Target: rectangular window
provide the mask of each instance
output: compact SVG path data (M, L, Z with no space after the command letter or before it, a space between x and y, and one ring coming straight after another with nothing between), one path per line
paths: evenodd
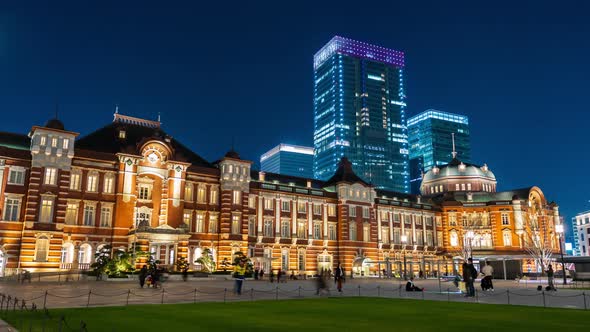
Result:
M241 234L240 227L241 226L240 217L242 216L238 215L233 215L232 218L231 233L234 234ZM236 192L238 191L234 191L234 193Z
M306 239L307 238L306 233L306 223L302 221L299 221L297 225L297 237L302 239Z
M211 189L210 194L210 200L209 204L218 204L218 193L217 189Z
M321 239L321 223L314 223L313 233L314 237L314 239Z
M248 222L248 235L251 236L256 236L256 228L255 219L251 217Z
M411 216L409 215L404 215L404 223L407 224L411 224Z
M46 262L47 260L48 253L49 249L49 239L48 239L44 237L37 239L35 249L35 261L38 262Z
M197 213L196 216L195 228L195 232L199 233L203 233L204 231L204 214L202 213Z
M76 172L72 172L70 175L70 190L80 190L80 173Z
M235 205L241 205L241 192L236 190L233 191L233 196L232 203Z
M267 210L273 210L273 199L268 198L264 198L264 209Z
M369 218L370 216L370 211L369 207L363 207L362 210L362 217L365 218Z
M264 223L264 236L267 237L274 237L273 230L273 221L271 220L265 220Z
M297 205L297 209L298 213L305 213L306 211L306 203L304 202L298 202Z
M78 207L79 207L77 203L69 203L67 204L65 220L66 224L70 224L74 225L77 224L78 211Z
M432 218L434 217L428 216L424 218L426 218L426 226L433 226L433 220Z
M98 174L96 173L89 173L87 179L87 191L90 192L97 192L98 184Z
M356 217L357 215L356 206L350 206L349 211L350 218L351 217Z
M282 250L281 255L281 267L283 271L288 271L289 269L289 254L288 250Z
M289 238L290 236L290 222L287 220L285 220L281 222L281 237L285 238Z
M426 234L426 245L431 247L435 245L434 244L433 233L429 231Z
M417 230L416 233L416 244L420 246L424 245L423 231L421 230Z
M328 240L337 240L337 236L336 225L334 224L329 224L328 228L329 236Z
M23 169L10 168L8 180L8 184L15 185L24 185L24 176L25 170Z
M53 147L57 147L58 142L58 138L57 137L53 137L51 140L51 146Z
M46 142L46 136L41 136L40 139L40 144L41 146L45 146Z
M438 247L442 247L443 245L443 232L441 231L437 231L437 245Z
M57 183L57 169L55 168L46 168L45 171L44 184L47 185L56 185Z
M381 237L382 243L387 244L389 243L389 228L387 227L383 227L381 230Z
M305 269L305 252L303 251L299 251L298 254L298 268L300 271L304 271Z
M149 200L151 197L151 193L150 186L141 184L139 188L139 199L142 200Z
M248 198L248 207L254 209L256 208L256 196L250 195Z
M216 233L218 232L217 223L218 218L217 215L211 215L209 216L208 231L210 233Z
M471 188L471 183L467 183L467 190L469 190L470 192Z
M113 193L114 191L114 177L111 175L106 175L104 178L103 188L103 192L106 193Z
M186 226L190 227L192 220L192 212L189 210L185 211L184 210L183 217L183 222Z
M5 200L4 213L4 220L9 221L18 221L19 217L20 205L20 199L18 198L11 198L7 197Z
M92 226L94 225L95 207L90 205L86 205L84 208L83 224L86 226Z
M184 198L185 202L192 202L193 200L192 193L193 195L193 188L192 184L185 184L184 191Z
M329 204L328 207L328 216L336 216L336 205L334 204Z
M503 232L503 245L506 246L510 246L512 245L511 234L510 232Z
M281 201L281 210L284 212L289 212L290 210L290 201Z
M349 226L349 240L354 241L358 240L357 239L357 228L356 223L350 223Z
M399 228L395 228L394 231L394 238L393 240L395 244L399 244L401 243L401 239L400 236L401 230Z
M509 217L507 213L502 213L501 215L502 225L509 225Z
M48 223L52 222L53 216L53 207L54 199L52 198L42 198L41 204L41 208L39 220L40 222L44 222Z
M368 225L364 225L363 228L363 241L368 242L370 241L370 226Z
M416 216L415 219L416 225L422 225L422 216Z
M200 186L198 187L197 196L197 202L200 203L206 203L206 188L202 186Z
M455 190L458 191L460 190L460 185L461 184L457 183L455 185Z
M398 213L394 213L393 216L393 221L396 223L400 223L400 214Z
M112 218L112 212L111 207L101 207L101 211L100 224L101 227L109 227L111 226Z
M63 145L62 145L64 150L67 149L68 149L69 145L69 139L64 139L63 141Z
M316 215L321 215L322 213L322 205L318 204L314 204L313 207L313 214Z
M449 226L457 226L457 217L455 213L449 213Z
M466 190L465 185L465 183L462 183L461 186L461 190L464 191Z

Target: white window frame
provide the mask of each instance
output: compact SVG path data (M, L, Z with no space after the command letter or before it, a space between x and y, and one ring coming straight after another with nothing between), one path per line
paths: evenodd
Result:
M357 215L356 210L357 210L356 206L352 205L349 208L349 216L352 217L356 217Z
M328 240L337 240L337 227L335 223L330 223L328 226Z
M320 204L313 204L313 214L316 215L322 215L322 205Z
M209 215L208 226L208 230L207 228L208 233L217 233L218 225L217 227L218 219L218 215L216 214L211 214Z
M197 212L195 218L195 232L198 233L204 233L205 231L205 216L204 212Z
M232 215L231 224L231 234L236 235L242 234L241 233L241 215L237 214L233 214L235 215Z
M357 241L358 240L357 227L356 223L354 222L353 222L349 224L349 240L353 241Z
M241 205L241 191L235 190L233 191L232 200L232 204L235 205Z
M328 204L328 216L332 217L337 215L336 206L335 204Z
M273 228L273 222L271 219L267 219L263 221L263 235L266 237L274 237Z
M83 226L95 226L96 210L96 206L91 204L86 204L84 205L83 218Z
M193 200L193 184L191 183L185 183L184 192L184 198L185 202L192 202Z
M270 211L274 210L274 200L270 198L266 198L265 196L264 201L264 210Z
M501 221L503 226L510 225L510 221L508 213L503 212L502 214L501 212Z
M70 173L70 182L69 189L71 190L80 191L81 179L81 175L82 177L81 171L77 170L72 170Z
M21 206L21 201L22 201L21 197L10 196L6 195L5 199L3 211L3 220L8 221L19 221L20 212Z
M313 225L313 238L316 239L322 239L322 226L321 222L314 222Z
M369 242L371 241L370 236L370 225L367 223L366 222L363 226L363 241L365 242Z
M109 173L110 174L105 174L103 184L103 193L111 194L114 193L114 187L115 179L114 175Z
M39 222L48 223L54 222L53 221L53 214L55 206L55 197L53 196L42 196L41 199L40 203L39 216Z
M113 209L111 205L107 205L101 204L100 226L101 227L111 227L112 223L112 221Z
M511 231L507 230L504 230L502 233L503 241L503 245L506 246L512 246L512 236Z
M71 225L77 225L79 207L79 203L77 202L71 202L71 201L67 203L66 208L65 223Z
M87 174L87 178L86 189L87 192L98 192L98 188L99 176L98 172L92 171Z
M207 192L207 188L203 185L199 185L197 188L197 203L199 203L206 204Z
M58 174L57 168L51 167L47 167L45 170L44 180L44 184L47 185L57 185L57 172Z
M7 184L12 185L24 185L25 181L25 175L26 169L22 167L10 167L7 182Z
M219 194L218 194L219 192L217 188L211 188L210 193L210 199L209 204L218 204L218 200Z
M42 235L36 239L35 246L35 252L34 256L35 262L47 262L48 260L49 251L50 247L50 240L48 236Z
M281 237L284 238L289 238L290 236L290 221L288 220L282 220L281 223Z
M281 211L286 212L290 212L290 206L291 202L289 201L284 200L282 201L281 202Z

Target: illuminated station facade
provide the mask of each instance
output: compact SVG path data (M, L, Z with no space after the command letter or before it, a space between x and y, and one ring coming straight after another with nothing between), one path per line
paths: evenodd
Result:
M459 264L455 258L468 237L474 257L523 257L528 223L537 222L535 232L555 245L554 223L559 221L557 206L547 202L541 190L536 188L500 193L495 191L495 179L486 166L479 168L453 160L449 165L434 168L424 176L423 196L380 190L357 176L350 161L343 157L332 176L324 181L252 171L250 161L244 160L233 150L219 160L210 163L164 132L159 122L115 114L113 122L83 137L65 128L62 122L54 118L43 126L33 126L28 135L0 133L0 250L1 274L6 275L25 269L31 271L88 270L96 252L106 245L127 251L135 245L172 270L178 258L186 258L194 270L199 269L195 261L208 248L218 265L238 251L247 254L258 268L291 271L297 274L313 275L325 270L333 270L340 261L345 270L358 276L378 275L384 272L433 275L453 272ZM137 266L143 265L146 258L138 258Z

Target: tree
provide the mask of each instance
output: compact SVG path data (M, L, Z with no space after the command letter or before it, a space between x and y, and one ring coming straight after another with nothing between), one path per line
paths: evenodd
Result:
M101 278L103 273L105 272L107 266L111 260L111 253L112 245L105 245L99 250L95 254L95 262L90 266L94 269L98 281Z
M245 254L240 251L239 251L235 253L234 254L233 261L232 265L238 265L240 261L244 261L245 263L246 269L245 276L250 278L253 274L253 265L251 259L245 255Z
M457 214L449 214L451 231L450 236L455 238L451 238L451 243L455 242L456 245L452 246L456 249L454 256L458 256L465 260L472 257L474 249L487 248L492 247L491 238L491 228L488 211L484 211L482 212L473 212L469 213L465 212L460 215L460 220L457 220Z
M185 257L181 257L177 259L176 264L176 269L179 271L183 271L186 269L188 269L189 265L189 264Z
M538 269L540 268L542 275L550 263L553 252L554 235L551 231L550 226L553 216L546 213L539 200L531 199L529 208L524 214L524 222L522 234L521 233L524 248L534 261Z
M203 271L210 273L214 272L216 270L216 266L212 251L208 248L203 250L201 257L195 260L195 263L197 263L201 265Z

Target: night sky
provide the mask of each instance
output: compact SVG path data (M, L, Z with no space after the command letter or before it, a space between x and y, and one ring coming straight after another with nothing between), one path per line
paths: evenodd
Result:
M212 162L231 148L232 136L240 156L258 162L260 154L281 142L312 146L313 114L313 54L335 34L406 52L406 90L409 116L431 107L470 116L473 162L488 164L497 177L500 191L538 184L550 201L555 199L567 221L578 212L590 209L590 163L588 98L590 70L590 4L579 1L533 1L527 2L455 1L380 3L365 1L328 3L300 2L295 6L256 2L240 2L240 6L220 1L214 8L210 1L173 2L95 1L101 5L89 6L87 2L31 1L1 1L0 5L0 131L25 132L53 116L56 104L67 129L86 134L110 122L116 103L124 114L155 119L160 111L164 130Z

